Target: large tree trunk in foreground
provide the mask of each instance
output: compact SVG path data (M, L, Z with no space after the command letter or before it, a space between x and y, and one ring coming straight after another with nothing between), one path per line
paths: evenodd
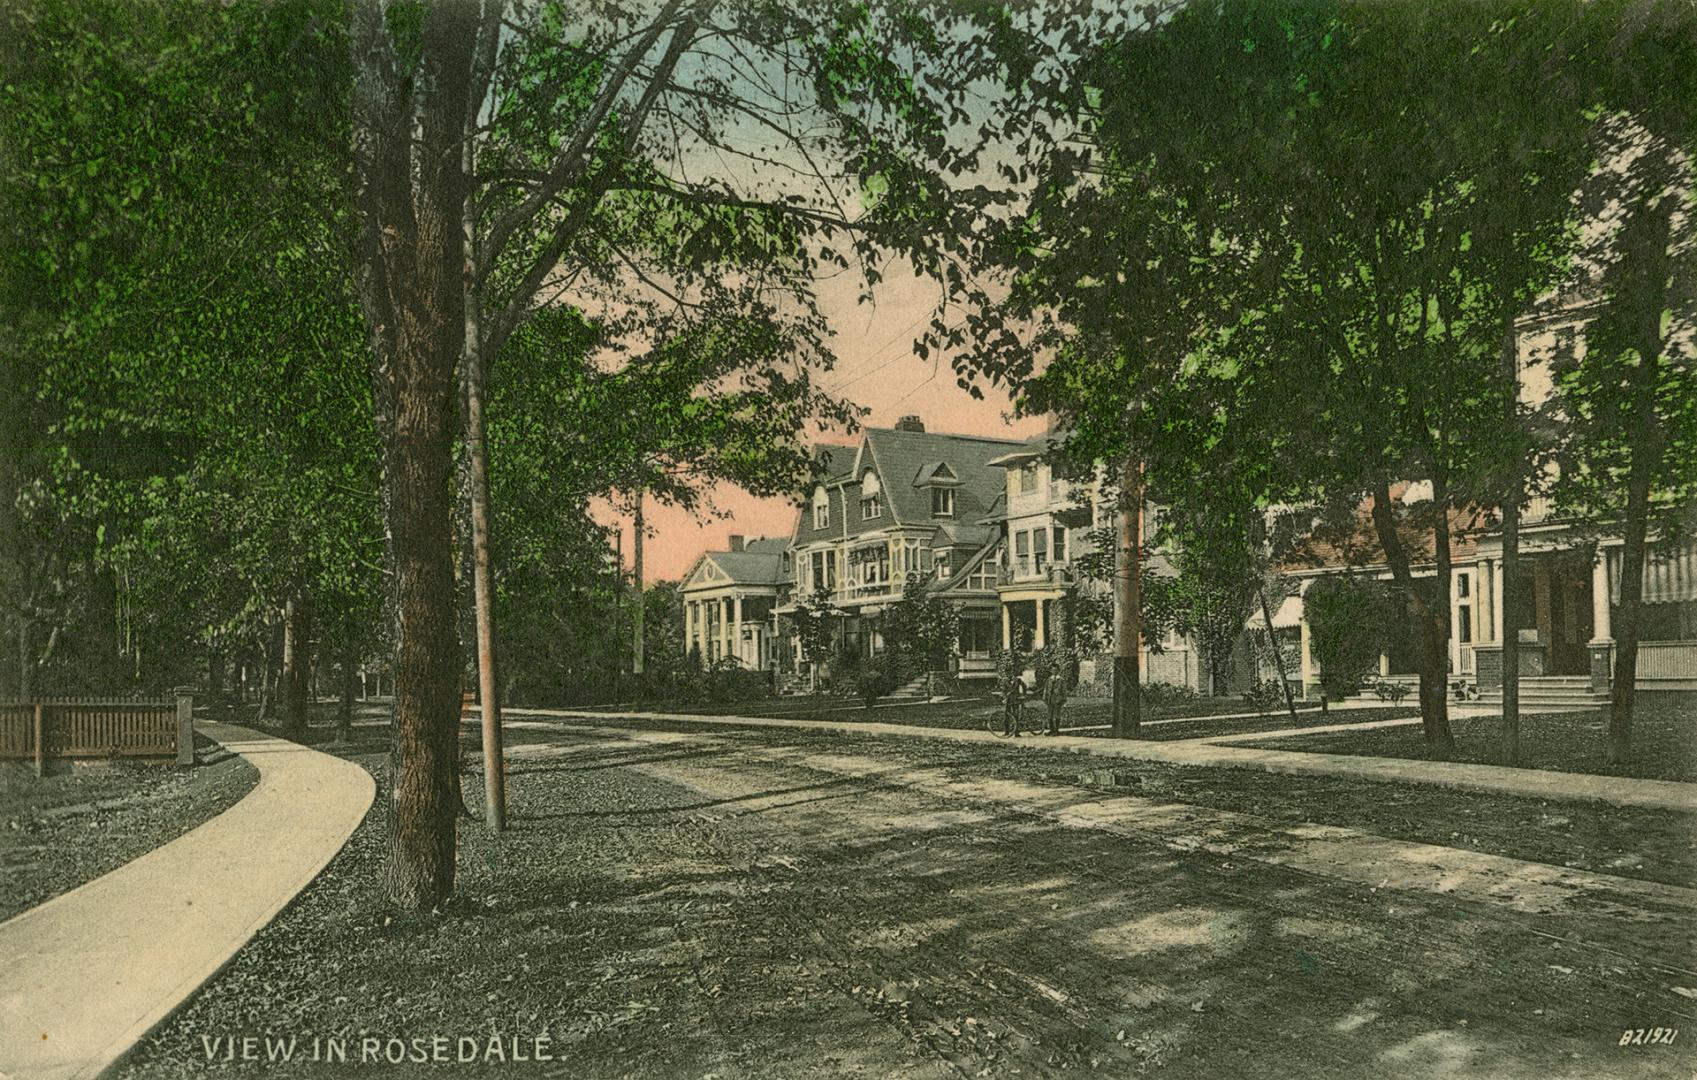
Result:
M1116 512L1116 556L1114 578L1115 621L1112 683L1113 691L1113 735L1120 738L1136 737L1140 732L1141 712L1140 706L1141 582L1141 520L1143 496L1141 463L1128 456L1122 466L1119 503Z
M457 363L464 344L463 160L460 149L470 111L471 54L477 38L477 9L467 3L426 5L418 35L419 66L398 74L383 10L374 0L356 0L354 9L355 123L361 233L360 292L372 344L378 428L383 447L385 513L392 565L396 630L394 741L391 759L392 815L386 887L393 902L410 909L436 908L453 893L455 873L460 668L451 538L451 475Z

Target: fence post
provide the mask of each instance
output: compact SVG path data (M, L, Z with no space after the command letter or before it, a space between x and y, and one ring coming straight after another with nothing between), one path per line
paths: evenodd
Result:
M177 750L176 765L181 766L192 766L194 762L194 741L192 695L187 693L179 692L176 696L177 728Z
M45 775L46 764L45 741L44 706L38 701L33 708L33 725L35 768L38 778Z

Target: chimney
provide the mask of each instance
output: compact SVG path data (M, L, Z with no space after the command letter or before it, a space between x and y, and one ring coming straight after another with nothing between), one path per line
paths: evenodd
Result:
M731 552L742 552L744 549L744 536L739 534L732 534L729 538L729 548Z
M926 430L922 419L916 415L908 415L900 418L895 425L895 430L922 433Z

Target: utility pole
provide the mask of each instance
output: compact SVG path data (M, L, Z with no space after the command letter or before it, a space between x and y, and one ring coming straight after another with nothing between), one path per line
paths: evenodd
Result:
M462 216L464 234L465 338L463 368L467 426L466 437L470 468L473 575L487 825L493 832L503 831L505 822L504 757L497 692L492 601L492 585L486 431L484 413L485 359L482 348L476 266L476 211L473 197L468 193ZM467 139L464 152L467 176L471 174L471 139Z
M634 607L632 616L633 630L633 674L641 676L645 669L645 607L643 589L644 512L643 491L639 487L634 498L633 559Z
M1141 572L1142 519L1142 463L1128 453L1122 467L1120 494L1116 511L1116 553L1114 577L1115 612L1113 674L1113 734L1119 738L1135 737L1140 730Z
M1523 492L1521 422L1518 412L1518 364L1517 343L1512 313L1505 317L1505 335L1502 358L1502 375L1505 385L1505 431L1512 444L1512 454L1505 494L1501 506L1502 555L1499 570L1502 576L1500 623L1503 629L1501 646L1502 719L1499 750L1499 763L1510 766L1517 764L1519 756L1519 650L1518 627L1513 617L1518 597L1519 530Z

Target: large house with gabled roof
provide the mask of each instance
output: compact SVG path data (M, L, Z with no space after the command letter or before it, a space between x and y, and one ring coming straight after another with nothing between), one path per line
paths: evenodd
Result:
M776 613L794 612L797 601L824 591L842 621L838 630L845 641L871 655L883 648L876 617L900 598L909 581L921 581L956 603L961 613L960 675L989 677L998 640L995 580L1001 531L994 521L1003 500L1004 477L992 460L1021 445L1017 440L927 432L918 417L905 417L892 428L866 428L857 444L819 447L824 475L802 503L791 541L793 572L789 594Z

